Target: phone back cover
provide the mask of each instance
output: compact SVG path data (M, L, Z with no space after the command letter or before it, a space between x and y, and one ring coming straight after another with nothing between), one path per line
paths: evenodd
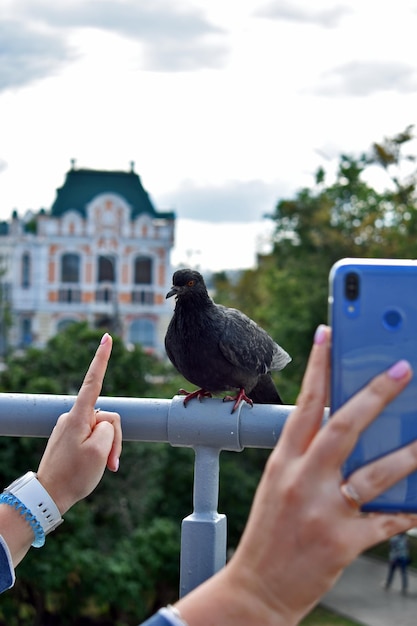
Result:
M346 478L359 467L403 446L417 438L417 266L414 261L405 261L345 259L334 266L330 274L329 306L332 329L332 357L331 412L335 411L377 374L387 369L400 359L407 359L413 366L414 378L404 392L391 403L383 412L362 434L355 448L343 467L343 473ZM363 506L362 510L395 512L402 511L417 511L417 472L402 480L371 502ZM351 271L359 274L360 288L359 296L356 302L349 301L345 294L345 275Z

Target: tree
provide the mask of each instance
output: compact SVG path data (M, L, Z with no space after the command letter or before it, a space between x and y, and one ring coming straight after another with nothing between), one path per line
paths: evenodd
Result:
M69 325L64 331L57 334L49 341L45 349L30 348L22 354L11 355L6 361L6 370L0 373L0 391L35 393L76 394L103 333L99 330L90 328L86 322ZM114 336L112 355L103 386L103 395L141 396L149 391L150 386L146 379L146 374L151 368L152 358L144 353L140 346L136 346L131 350L127 350L120 338Z

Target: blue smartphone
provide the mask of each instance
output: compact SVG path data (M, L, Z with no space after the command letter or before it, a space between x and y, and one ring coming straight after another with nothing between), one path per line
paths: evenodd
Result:
M359 467L403 446L417 438L417 262L409 260L360 259L343 259L332 267L329 279L329 316L332 329L331 367L331 414L335 411L375 376L388 368L400 359L407 359L413 365L414 377L406 389L392 402L361 435L356 446L345 463L342 472L346 478ZM417 473L413 473L362 507L362 511L388 512L417 512Z

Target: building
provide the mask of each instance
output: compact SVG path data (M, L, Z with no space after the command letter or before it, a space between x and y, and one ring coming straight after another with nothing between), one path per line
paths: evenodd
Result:
M157 212L133 167L128 172L77 169L73 163L62 187L57 190L56 198L49 212L43 211L20 218L15 212L10 221L0 225L0 247L2 292L0 305L3 351L6 344L14 347L43 346L47 340L70 323L86 320L93 326L106 328L121 335L126 344L139 343L151 352L162 353L165 330L172 313L172 304L164 298L171 282L170 252L173 246L175 217L173 212ZM11 328L4 323L6 310L10 311Z

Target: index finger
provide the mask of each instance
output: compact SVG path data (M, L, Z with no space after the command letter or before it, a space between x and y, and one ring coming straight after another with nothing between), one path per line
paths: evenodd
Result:
M99 346L92 360L84 379L73 408L80 411L80 415L84 415L89 411L93 410L98 397L100 394L112 348L112 337L106 332L102 338Z
M296 406L286 423L280 441L280 447L286 446L291 454L303 454L320 428L322 423L325 404L328 395L329 361L330 328L320 324L315 334L313 347L311 351L306 371L304 375L300 393L297 399Z

